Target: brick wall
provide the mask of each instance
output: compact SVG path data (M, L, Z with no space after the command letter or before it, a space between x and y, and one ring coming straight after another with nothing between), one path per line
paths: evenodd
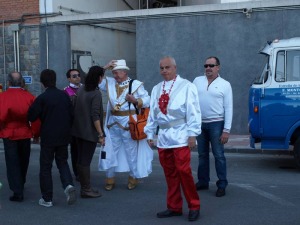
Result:
M4 19L6 25L15 22L13 23L17 22L21 23L23 18L23 24L38 24L40 20L37 16L39 13L39 0L0 0L0 21L1 23Z

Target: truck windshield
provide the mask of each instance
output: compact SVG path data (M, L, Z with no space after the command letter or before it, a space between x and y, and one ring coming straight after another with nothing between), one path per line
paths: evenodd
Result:
M253 82L253 84L262 84L266 82L268 78L268 74L269 64L268 65L269 60L269 56L266 56L265 59L266 62L265 63L261 74L260 77L256 78Z

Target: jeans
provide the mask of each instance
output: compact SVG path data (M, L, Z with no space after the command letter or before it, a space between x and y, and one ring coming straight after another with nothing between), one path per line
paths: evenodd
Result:
M218 179L220 179L216 183L217 187L220 188L225 189L228 184L227 178L226 159L224 153L224 145L220 143L220 138L223 132L224 125L224 121L217 121L219 122L202 123L202 133L197 137L198 149L199 159L198 172L197 177L198 175L198 185L202 186L208 185L210 180L209 153L209 143L211 146L212 152L214 156L215 160L215 167Z
M31 140L29 139L15 140L11 140L7 138L4 138L3 140L5 155L6 164L7 172L7 177L10 189L13 191L16 196L23 196L24 185L26 181L26 177L29 163L30 155L30 150Z
M52 201L53 193L52 169L52 165L54 158L58 169L59 170L61 182L64 189L69 185L73 186L73 182L72 177L69 166L67 161L68 157L68 145L50 147L48 146L41 145L40 160L40 185L42 196L45 201Z

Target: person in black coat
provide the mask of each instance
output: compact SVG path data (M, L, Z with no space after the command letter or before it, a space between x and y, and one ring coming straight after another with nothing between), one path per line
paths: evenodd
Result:
M41 122L40 144L41 148L40 157L40 185L42 197L39 201L39 204L46 207L52 207L53 187L52 176L51 172L53 160L55 159L57 167L59 171L62 185L67 198L68 205L76 202L76 192L69 166L67 161L68 157L68 146L71 136L72 116L72 104L67 94L63 91L56 88L56 75L55 71L48 69L41 71L40 81L46 89L45 92L38 96L29 109L28 114L28 121L34 121L39 118Z

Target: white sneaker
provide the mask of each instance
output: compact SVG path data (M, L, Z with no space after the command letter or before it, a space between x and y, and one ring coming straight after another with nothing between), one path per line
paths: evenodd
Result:
M74 186L70 185L69 185L65 188L64 192L67 198L67 203L70 205L74 204L76 201L76 190Z
M46 207L52 207L53 205L52 201L46 202L42 197L39 201L39 205Z

